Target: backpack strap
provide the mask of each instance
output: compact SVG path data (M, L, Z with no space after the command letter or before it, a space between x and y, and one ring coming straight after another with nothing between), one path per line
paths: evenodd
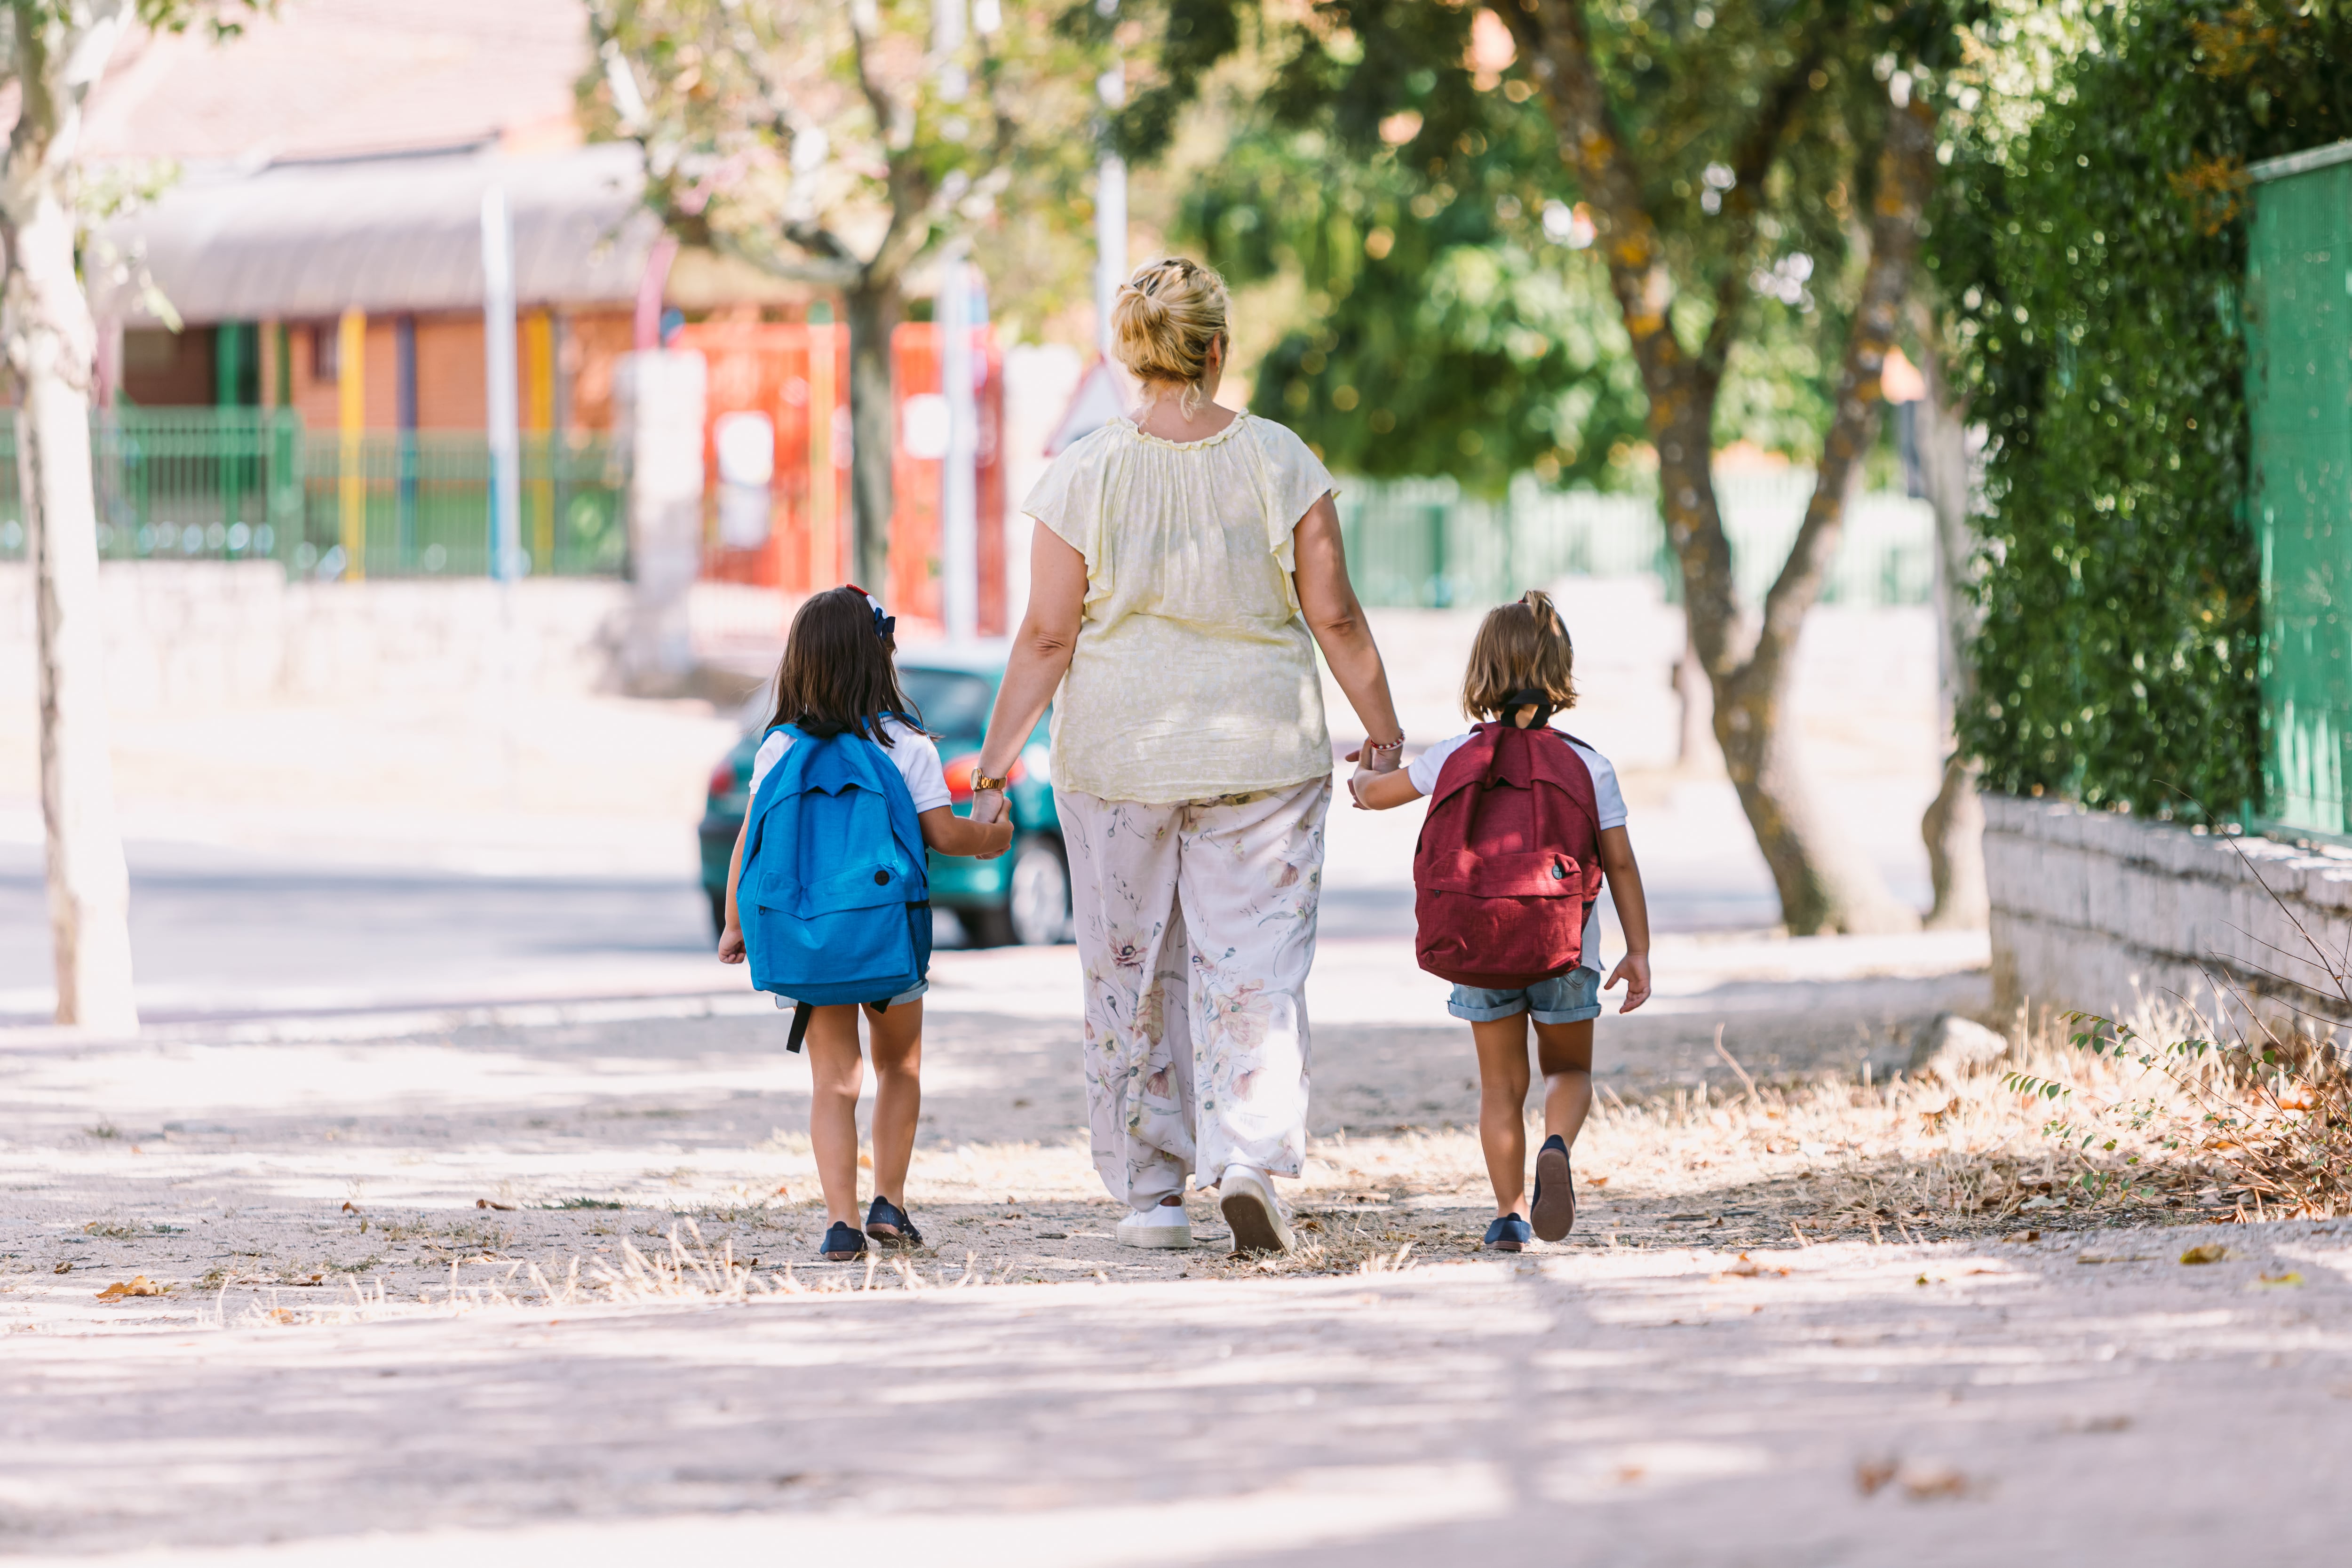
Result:
M799 1053L802 1049L814 1009L809 1003L795 1000L793 1016L788 1038L787 1049L789 1053Z

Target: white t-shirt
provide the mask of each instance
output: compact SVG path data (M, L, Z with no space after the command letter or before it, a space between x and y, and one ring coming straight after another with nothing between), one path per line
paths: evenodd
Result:
M1587 767L1592 782L1598 827L1604 830L1623 826L1628 816L1612 765L1593 749L1569 737L1569 743ZM1472 737L1465 732L1427 748L1406 767L1409 780L1423 796L1432 795L1447 759ZM1589 906L1581 946L1581 967L1605 972L1601 957L1601 931L1597 899Z
M893 742L883 749L905 781L919 816L925 811L951 804L951 796L945 781L942 764L934 742L926 733L889 715L879 721ZM765 776L784 756L794 738L780 730L767 736L755 755L750 787L753 795Z

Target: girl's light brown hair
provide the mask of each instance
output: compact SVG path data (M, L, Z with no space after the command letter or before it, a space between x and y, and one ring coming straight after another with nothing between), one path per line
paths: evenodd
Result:
M1574 706L1572 641L1564 622L1548 594L1531 589L1517 601L1488 611L1475 635L1464 686L1463 704L1465 714L1475 721L1502 718L1512 695L1525 691L1540 691L1556 711Z
M1180 383L1185 389L1180 404L1188 419L1198 409L1211 351L1227 338L1229 300L1225 284L1218 273L1184 258L1169 258L1145 264L1121 288L1112 308L1114 354L1140 380Z
M892 741L878 721L891 713L920 730L922 718L901 690L894 665L895 638L884 633L865 592L846 584L814 595L795 612L775 681L776 702L770 724L792 724L819 740L849 731L888 747Z

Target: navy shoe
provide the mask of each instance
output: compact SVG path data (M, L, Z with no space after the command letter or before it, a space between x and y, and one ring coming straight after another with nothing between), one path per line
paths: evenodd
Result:
M829 1228L820 1247L820 1258L829 1262L849 1262L864 1255L868 1249L867 1239L863 1231L845 1222L835 1222Z
M1484 1245L1489 1248L1509 1252L1520 1252L1533 1236L1528 1223L1515 1213L1495 1218L1486 1232Z
M1563 1239L1572 1228L1576 1213L1568 1147L1560 1135L1551 1135L1541 1145L1536 1162L1536 1187L1530 1208L1534 1235L1549 1243Z
M872 1202L866 1222L866 1232L876 1241L887 1247L917 1247L924 1245L921 1234L904 1209L877 1195Z

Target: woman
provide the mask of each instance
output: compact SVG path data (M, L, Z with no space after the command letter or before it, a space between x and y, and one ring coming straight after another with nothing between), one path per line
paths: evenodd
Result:
M1024 504L1034 519L1030 603L1009 658L974 779L973 817L994 821L1005 776L1057 688L1051 759L1086 981L1084 1052L1095 1163L1110 1192L1134 1211L1118 1228L1121 1243L1154 1248L1192 1245L1182 1196L1188 1176L1216 1187L1237 1251L1289 1251L1292 1241L1271 1178L1298 1174L1303 1156L1310 1052L1303 988L1311 965L1332 769L1314 650L1318 647L1370 738L1358 775L1394 769L1403 744L1380 656L1348 579L1329 473L1292 431L1213 403L1229 350L1226 290L1216 273L1176 258L1141 268L1114 305L1115 351L1144 389L1137 410L1066 448Z

